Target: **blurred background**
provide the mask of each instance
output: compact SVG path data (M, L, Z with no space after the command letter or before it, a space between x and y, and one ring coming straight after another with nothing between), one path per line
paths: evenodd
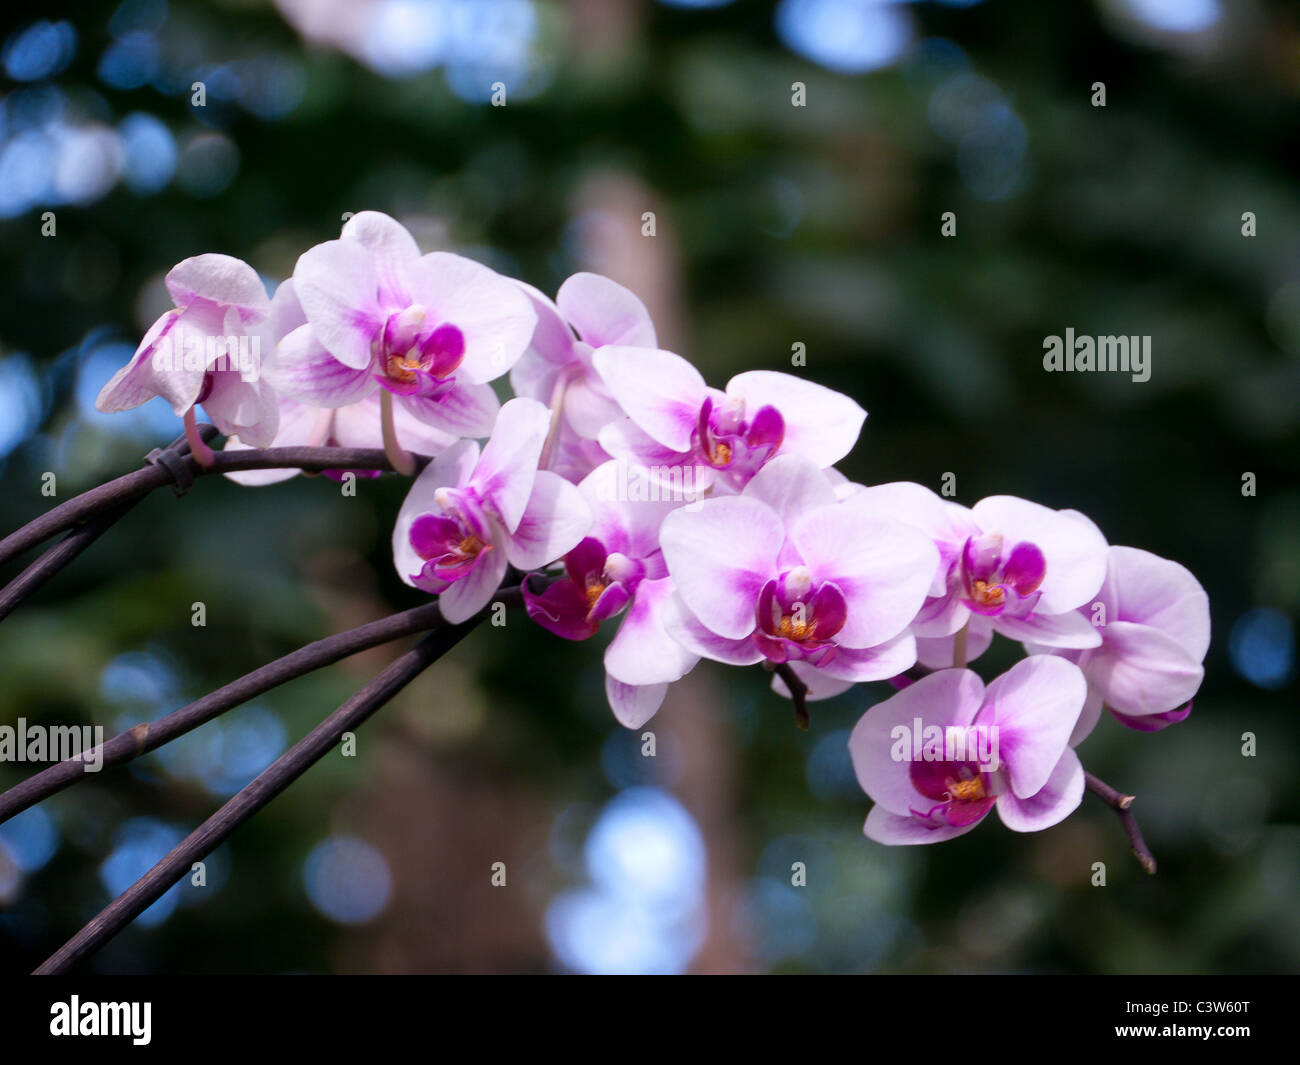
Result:
M378 208L401 219L426 249L457 249L552 293L573 270L598 270L633 288L651 308L663 345L691 357L716 386L744 368L789 369L793 344L805 345L809 378L852 394L871 414L845 472L862 481L955 479L961 503L1004 492L1087 512L1110 538L1183 562L1210 592L1214 633L1204 686L1186 723L1146 736L1105 720L1080 751L1090 769L1139 799L1135 808L1161 870L1142 874L1111 811L1092 797L1060 827L1022 837L996 823L935 848L883 848L860 834L869 803L854 781L845 740L881 685L816 705L806 734L761 673L701 664L653 719L657 756L615 723L603 699L600 645L559 642L515 615L504 630L480 630L364 727L355 758L330 756L208 859L206 887L178 886L93 959L104 972L1293 971L1300 967L1300 804L1294 624L1300 611L1300 9L1262 0L947 1L718 0L127 0L6 8L0 43L0 533L46 510L40 475L55 471L60 500L129 469L180 429L162 400L113 417L93 410L96 393L167 304L161 278L175 261L210 250L246 258L274 285L308 245L337 236L344 212ZM421 601L393 575L388 537L404 483L363 481L354 500L323 478L258 489L207 480L183 501L158 491L0 628L0 722L95 723L112 732L158 716L300 644ZM28 971L397 652L383 647L275 691L128 768L103 772L0 827L0 967ZM1043 337L1077 333L1152 335L1152 378L1043 372ZM1000 642L977 664L987 678L1014 657ZM17 783L32 767L3 764L0 785Z

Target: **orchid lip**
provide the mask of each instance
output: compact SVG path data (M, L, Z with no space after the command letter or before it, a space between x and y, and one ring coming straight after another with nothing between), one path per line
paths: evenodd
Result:
M465 336L458 327L449 323L430 324L425 306L414 304L389 315L373 348L380 372L374 375L380 383L396 394L415 394L436 398L447 391L465 355Z
M524 595L529 614L539 625L564 638L579 640L593 636L601 623L622 613L632 601L636 587L645 574L645 565L618 552L608 553L602 540L588 536L581 541L563 557L566 576L550 585L543 593L535 594L525 584Z
M1011 617L1023 617L1031 614L1041 595L1039 589L1046 574L1046 560L1037 545L1027 542L1016 542L1009 552L1005 551L1004 538L999 532L967 537L960 555L960 581L964 598L973 613L996 618L1004 613Z
M995 778L975 762L930 761L919 759L911 762L909 772L912 785L922 796L933 801L934 805L924 810L912 810L912 814L933 827L951 826L960 827L971 824L983 817L996 802Z
M704 462L713 469L728 474L735 487L743 487L779 449L784 439L785 425L784 419L777 408L766 404L747 419L744 401L730 396L725 404L715 401L714 395L707 395L701 405L692 439Z
M492 545L471 532L459 518L426 514L416 519L412 524L409 534L411 545L418 556L425 560L422 575L431 572L438 580L452 582L461 579L476 568L484 554L492 550Z
M828 581L815 586L811 573L806 567L797 566L764 583L757 602L755 642L766 657L778 663L790 660L806 660L815 665L826 665L837 651L833 638L844 625L847 615L847 601L838 586Z
M444 486L434 492L434 502L445 514L457 521L469 533L485 543L492 541L491 527L481 501L473 488L455 488Z

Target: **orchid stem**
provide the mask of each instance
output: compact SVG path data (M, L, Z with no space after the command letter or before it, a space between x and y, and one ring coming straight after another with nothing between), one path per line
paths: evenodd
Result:
M966 667L969 626L969 619L954 636L954 644L953 667L959 669Z
M550 413L550 422L539 460L539 469L549 469L559 431L563 410L563 405L568 386L573 375L572 370L566 369L559 373L553 387L549 405Z
M175 481L175 475L164 465L149 464L69 499L45 512L0 541L0 565L57 534L68 530L121 503L141 499L153 491ZM265 449L225 450L214 453L211 467L195 465L194 475L291 468L307 471L321 471L329 469L391 471L393 467L390 458L380 449L357 448L292 446ZM217 431L209 422L198 425L199 433ZM427 457L417 455L413 458L418 469L428 462Z
M1128 838L1132 851L1146 873L1153 875L1157 872L1156 860L1147 846L1136 820L1130 809L1135 797L1122 793L1096 776L1085 771L1085 784L1087 789L1095 794L1114 810Z
M385 454L396 472L408 477L413 476L416 470L415 460L411 454L402 448L397 438L394 416L392 393L385 389L381 389L380 396L382 434Z
M238 828L337 746L343 733L356 729L437 659L443 656L483 620L485 613L457 625L432 630L413 648L400 656L255 778L116 899L35 970L36 975L61 974L98 949L190 871L193 862L205 857Z
M789 690L793 706L795 723L798 728L805 731L809 730L810 718L807 705L808 686L795 672L789 663L785 662L776 665L771 668L784 682Z
M97 771L127 763L168 743L261 694L355 654L419 632L445 626L436 601L307 644L150 723L141 723L103 742L86 756L79 755L59 761L0 794L0 824L65 788L87 778L86 764L98 765ZM500 588L492 601L513 608L523 605L522 591L517 585Z
M198 464L205 468L211 468L215 458L214 453L200 434L195 414L194 407L191 406L184 415L184 422L185 436L190 446L191 453Z

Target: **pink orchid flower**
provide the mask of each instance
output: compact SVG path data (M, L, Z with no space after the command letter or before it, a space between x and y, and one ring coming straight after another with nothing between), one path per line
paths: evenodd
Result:
M731 378L724 391L710 388L692 364L672 352L608 345L593 353L594 366L627 417L606 425L597 438L609 455L649 471L664 484L673 470L689 475L696 491L705 492L717 484L737 493L770 460L778 454L799 454L823 469L845 457L857 439L867 413L849 397L796 376L770 371L750 371Z
M396 570L405 583L439 595L443 616L451 623L464 621L486 607L511 564L524 571L546 566L573 549L587 533L592 523L591 510L575 486L552 472L538 470L538 461L549 424L548 409L532 399L515 398L502 406L490 439L481 452L475 440L461 440L435 458L416 479L400 511L392 539Z
M630 291L606 277L591 273L576 273L562 284L553 303L534 287L518 282L532 301L539 319L529 348L511 370L510 381L515 394L534 398L552 407L554 418L551 460L548 467L577 483L609 457L596 440L603 426L624 416L593 364L594 351L609 344L632 349L657 347L656 332L644 304Z
M963 669L947 669L928 675L868 710L850 735L849 748L858 781L874 804L863 828L867 837L884 844L923 844L950 839L970 831L995 807L1005 826L1017 832L1039 831L1061 821L1078 807L1085 787L1083 768L1068 741L1086 696L1086 681L1077 666L1056 656L1034 656L1021 661L986 687L976 673Z
M665 614L668 631L693 654L730 664L787 663L809 685L811 698L830 697L857 682L890 678L915 664L915 641L907 629L931 586L939 555L928 537L915 528L889 519L864 516L836 500L834 487L812 459L787 454L769 462L737 496L714 497L673 511L663 521L660 544L677 590Z
M273 345L268 326L272 306L257 272L245 262L222 254L204 254L181 261L167 274L166 285L176 307L162 315L147 332L131 360L103 387L96 400L97 410L112 412L133 408L162 395L192 430L195 406L202 405L212 422L226 435L236 434L258 446L266 446L275 437L278 425L277 394L261 376L261 355Z
M1094 597L1104 576L1107 544L1092 521L1074 510L1057 511L1013 496L990 496L968 509L942 499L921 485L900 482L861 489L849 495L845 503L865 515L890 515L925 531L935 543L942 561L941 581L932 591L911 629L918 637L918 660L932 669L953 664L953 634L968 626L967 660L973 660L989 646L995 630L1008 638L1053 647L1080 649L1098 646L1100 638L1091 624L1076 609Z
M1139 731L1157 731L1185 719L1205 673L1202 664L1210 642L1209 598L1196 578L1182 565L1139 549L1112 545L1108 553L1105 581L1092 601L1078 610L1096 629L1102 644L1083 651L1042 648L1027 642L1027 652L1052 651L1078 664L1089 682L1088 698L1071 742L1077 744L1093 730L1104 706L1123 725Z
M321 446L382 449L385 445L381 425L381 405L378 391L373 391L358 401L337 407L314 406L288 397L284 393L293 386L292 373L282 366L278 348L274 348L264 367L264 376L280 394L278 431L268 447ZM397 406L392 412L398 437L410 452L425 456L436 456L457 441L458 437L428 425L404 406ZM276 290L271 309L271 336L281 338L306 324L306 318L296 294L293 278L282 282ZM267 485L290 479L301 472L296 469L270 469L233 472L225 475L238 483L251 486ZM337 481L347 471L368 480L381 476L377 470L324 470L324 475ZM224 450L245 450L253 446L236 436L226 441Z
M539 594L524 586L525 607L533 620L558 636L581 641L594 635L603 621L622 615L619 629L604 655L607 696L616 718L628 728L639 728L658 710L671 683L687 673L699 659L671 638L663 624L663 607L674 590L659 545L659 528L665 516L675 507L674 503L630 501L622 496L617 461L608 461L592 472L577 486L593 511L594 523L586 538L563 557L566 575Z
M311 406L340 407L356 403L377 391L424 423L454 436L487 436L500 406L488 382L506 373L527 347L537 318L529 300L514 282L471 260L444 251L422 255L408 231L388 215L366 211L352 216L338 239L315 246L300 256L292 279L305 323L284 336L277 351L275 382L284 393Z

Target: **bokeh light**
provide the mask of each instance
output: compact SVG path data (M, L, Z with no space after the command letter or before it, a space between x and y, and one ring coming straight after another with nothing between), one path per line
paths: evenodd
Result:
M566 968L585 973L668 973L682 971L698 948L705 928L702 906L706 864L704 841L693 819L677 799L660 789L639 787L622 792L605 807L588 836L585 848L586 868L593 887L560 894L548 907L545 926L554 951Z
M781 0L776 9L777 31L784 43L794 51L833 71L845 74L859 74L878 69L894 62L903 54L912 38L912 24L906 9L890 0Z
M1234 667L1245 678L1256 686L1267 689L1282 687L1292 675L1295 655L1295 633L1291 619L1279 610L1267 606L1247 611L1233 625L1229 640L1229 650Z
M347 836L334 836L317 845L306 858L303 871L304 886L313 905L322 915L340 924L361 924L376 918L388 904L391 887L391 877L388 864L381 853L363 840Z
M13 81L28 82L55 76L64 70L71 62L76 52L77 34L71 22L40 20L11 35L6 42L0 57L5 72Z

